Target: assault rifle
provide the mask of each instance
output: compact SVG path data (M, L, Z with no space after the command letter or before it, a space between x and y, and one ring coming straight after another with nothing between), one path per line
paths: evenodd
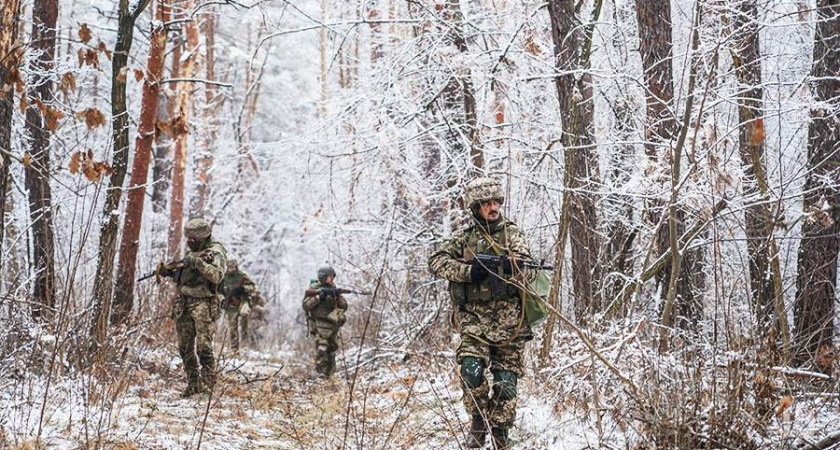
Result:
M552 271L554 267L541 261L539 262L533 260L511 257L504 255L499 256L483 254L476 254L472 260L463 260L459 259L460 262L471 265L481 265L490 272L497 273L499 268L508 268L515 267L529 269L547 270Z
M149 278L155 277L157 282L159 282L160 276L165 275L165 273L173 272L177 272L175 279L180 275L180 271L185 268L185 263L184 259L179 260L168 263L159 262L156 267L154 271L141 277L137 279L138 282L143 281Z
M366 291L356 291L347 289L337 288L328 288L312 289L310 288L305 290L305 296L307 297L318 296L323 293L326 295L337 295L348 294L367 295L371 295L371 293Z
M501 256L482 254L476 254L471 260L460 259L457 261L470 265L480 265L490 273L490 287L491 295L495 298L503 294L507 291L507 283L503 283L501 277L497 275L500 271L509 275L513 273L514 267L521 269L553 270L553 266L544 263L544 261L539 262L532 260L502 255Z

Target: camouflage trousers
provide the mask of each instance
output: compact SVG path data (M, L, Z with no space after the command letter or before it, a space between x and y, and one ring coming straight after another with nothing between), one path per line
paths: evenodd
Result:
M215 358L213 352L213 346L214 324L210 312L210 298L182 297L176 300L174 315L176 322L176 330L178 338L178 348L189 383L195 383L201 379L212 382L215 377ZM199 364L201 369L199 373Z
M515 381L513 391L503 389L501 385L498 390L495 385L491 388L490 383L484 375L482 369L481 382L477 387L470 387L462 378L461 383L463 391L463 400L466 411L473 417L481 416L493 427L509 429L513 426L516 414L517 397L515 387ZM517 378L522 376L523 370L523 359L524 349L527 339L519 338L504 346L491 345L468 334L461 334L461 343L457 351L456 357L459 365L463 363L465 357L479 358L483 363L483 368L489 368L495 379L504 372L513 373Z
M237 350L240 348L240 336L243 344L250 346L254 343L249 329L250 315L240 315L238 310L225 310L225 312L230 342L230 348Z
M334 374L336 366L335 360L336 352L339 348L338 341L338 327L315 319L311 325L311 333L314 339L315 345L315 370L321 375L328 378Z

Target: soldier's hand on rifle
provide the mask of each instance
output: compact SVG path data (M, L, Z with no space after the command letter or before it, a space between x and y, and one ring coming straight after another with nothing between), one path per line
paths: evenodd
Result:
M476 262L470 266L470 280L474 283L479 283L485 279L489 276L489 272L480 262Z
M196 262L201 258L198 254L194 252L190 252L185 256L184 261L185 265L188 267L195 268L196 266Z

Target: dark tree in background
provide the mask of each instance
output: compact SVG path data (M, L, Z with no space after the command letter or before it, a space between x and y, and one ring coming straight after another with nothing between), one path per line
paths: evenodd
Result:
M807 175L804 190L802 237L798 255L797 288L794 313L795 327L795 363L810 364L829 373L833 365L834 303L837 299L837 269L840 246L840 112L840 33L840 3L836 0L818 0L817 21L814 42L811 87L814 99L808 128Z
M30 44L37 55L29 64L29 106L26 112L26 126L27 134L31 141L30 153L24 156L25 170L25 182L28 192L32 239L31 267L34 278L32 313L33 317L40 318L48 314L55 304L55 263L54 258L55 246L52 198L50 182L50 143L51 131L56 128L61 115L53 106L53 77L56 36L56 23L58 15L58 0L38 0L33 5L33 23Z

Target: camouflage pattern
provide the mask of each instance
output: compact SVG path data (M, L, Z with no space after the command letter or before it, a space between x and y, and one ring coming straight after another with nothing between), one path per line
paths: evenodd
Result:
M470 265L458 260L469 261L477 254L507 254L525 259L532 259L525 234L513 223L502 218L490 223L477 219L474 225L459 231L438 246L429 259L430 270L436 276L447 280L456 286L463 286L466 300L454 306L453 323L462 340L456 354L458 364L462 364L466 357L479 358L494 374L507 371L519 377L523 376L522 359L525 343L534 337L527 321L523 320L520 291L516 286L526 286L537 274L532 270L515 271L513 277L499 273L491 273L485 280L473 284L470 274ZM491 393L489 381L484 379L478 387L472 389L462 381L464 407L471 415L480 414L487 417L492 427L509 428L515 420L516 397L515 392L508 398ZM488 242L487 234L493 242Z
M212 383L215 378L215 360L212 347L214 330L214 321L219 317L219 306L221 298L217 291L218 284L222 281L226 268L226 251L222 245L207 238L197 251L188 251L185 257L186 266L182 269L176 280L179 296L173 304L172 316L175 320L178 337L178 346L190 387L195 387L199 379L205 383ZM174 272L164 275L175 276ZM202 370L199 374L199 364Z
M496 180L492 178L477 178L466 185L465 200L465 204L468 209L472 209L482 202L495 199L504 204L505 196L501 184Z
M230 340L230 347L234 350L240 349L240 335L248 346L253 345L253 337L249 331L249 323L254 301L259 297L257 287L248 274L240 269L236 268L238 265L235 260L228 260L228 270L220 286L223 297L222 305L226 318ZM248 304L248 308L243 308L244 304Z
M211 226L209 222L202 218L196 218L188 221L188 222L185 228L185 235L189 238L206 239L210 237L212 231Z
M315 370L324 377L329 377L335 372L335 353L338 349L338 333L341 325L335 322L330 315L339 310L342 317L348 307L347 302L342 295L328 296L322 300L317 296L304 297L303 308L307 316L307 324L309 333L313 338L315 345ZM318 290L322 288L335 288L336 286L316 279L310 282L310 289Z

